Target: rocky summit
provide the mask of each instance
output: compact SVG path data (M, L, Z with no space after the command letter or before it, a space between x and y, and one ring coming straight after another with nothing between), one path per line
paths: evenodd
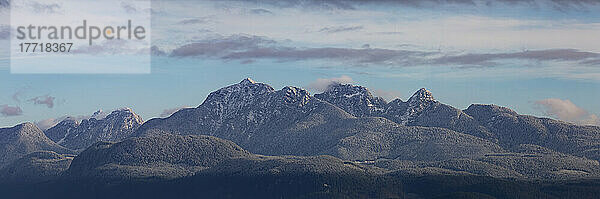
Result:
M67 118L56 125L45 131L45 134L58 144L73 150L81 151L94 143L100 141L106 141L113 142L120 141L130 136L138 127L142 125L143 121L141 117L128 108L123 108L114 111L102 118L98 117L94 117L100 112L97 112L90 118L77 121L71 118Z

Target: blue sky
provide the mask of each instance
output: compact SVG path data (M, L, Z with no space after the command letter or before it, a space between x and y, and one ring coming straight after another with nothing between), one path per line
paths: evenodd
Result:
M319 91L318 83L337 81L349 82L365 86L377 95L390 99L397 97L405 100L420 87L427 87L439 101L463 109L474 103L490 103L509 107L520 113L560 119L580 124L598 125L600 80L600 4L592 1L550 1L534 0L515 3L511 1L455 1L436 3L432 1L327 1L201 1L187 0L183 1L152 1L152 44L155 48L151 66L151 74L11 74L9 65L8 38L0 36L0 44L8 47L0 49L0 110L7 110L0 115L0 126L10 126L27 121L37 122L65 116L86 116L100 109L108 111L122 107L130 107L147 120L180 107L194 107L200 104L211 91L237 82L246 77L269 84L278 89L288 85L303 87L314 93ZM65 60L63 64L75 66L83 60ZM8 25L6 6L2 11L3 19L2 23ZM49 5L54 1L39 1Z

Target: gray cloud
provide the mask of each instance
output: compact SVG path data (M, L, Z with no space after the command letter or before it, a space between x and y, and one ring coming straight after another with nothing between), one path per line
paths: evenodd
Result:
M319 78L312 82L308 85L309 88L319 92L323 92L327 90L331 85L338 84L350 84L354 82L352 78L348 76L344 75L343 75L339 77L327 78Z
M268 14L272 14L274 13L266 9L251 9L250 12L251 14L262 15Z
M437 8L445 6L478 7L489 7L499 5L522 6L534 8L538 9L544 6L553 9L564 11L575 9L584 9L590 6L600 5L600 1L596 0L330 0L326 1L320 0L263 0L259 1L255 0L239 0L239 1L259 4L264 6L264 4L283 8L298 8L311 9L334 10L353 10L360 6L378 4L386 4L392 6L399 6L421 8Z
M587 111L577 106L569 100L565 100L554 98L550 98L546 99L540 100L534 102L537 108L541 110L547 116L555 118L561 120L583 125L600 125L600 119L595 114L591 114Z
M18 116L23 114L23 113L22 109L18 106L0 105L0 115L7 117L14 116Z
M208 21L208 19L204 18L194 18L192 19L185 19L178 22L178 24L186 25L195 24L200 24L207 23Z
M147 47L146 44L139 40L112 39L113 40L103 40L102 42L92 45L82 45L75 48L71 49L71 53L84 54L90 54L94 55L101 54L106 54L110 55L119 54L141 54L152 53L152 47Z
M324 60L329 60L351 65L368 65L372 64L394 66L420 66L424 65L474 67L494 66L502 64L502 60L516 60L542 62L553 61L565 61L590 65L597 65L600 58L600 53L587 52L574 49L555 49L531 50L518 52L498 53L449 54L435 51L423 51L376 48L367 45L360 48L336 48L330 47L308 48L285 46L278 42L264 37L240 35L198 41L184 45L172 51L169 55L177 57L195 57L212 58L228 60L254 61L258 59L270 59L281 61Z
M45 96L40 96L33 98L27 101L30 101L37 105L45 105L49 108L53 108L54 107L54 103L55 97L48 95L43 95Z
M356 8L351 4L354 3L350 1L338 0L329 0L325 1L321 0L259 0L261 1L253 0L239 0L243 2L247 2L256 3L262 5L264 4L269 5L276 7L283 8L301 8L314 9L335 10L350 10Z
M8 0L0 0L0 8L6 8L10 7L10 1Z
M0 38L1 40L5 40L10 38L10 27L9 25L1 24L0 27Z
M172 51L171 55L179 57L192 56L223 56L229 53L236 52L245 51L255 49L266 46L278 43L273 40L266 39L265 37L252 36L238 35L234 35L228 37L215 39L205 40L192 43L184 45Z
M241 52L233 52L221 58L226 59L276 59L282 61L296 61L301 60L324 59L347 62L354 65L374 64L389 65L407 66L423 62L423 57L434 53L416 51L396 50L373 48L358 49L348 48L306 48L284 47L278 47L276 48L262 48L252 49Z
M171 52L171 56L182 57L194 56L201 57L209 57L218 58L226 60L243 60L266 59L273 59L281 61L307 60L316 59L326 59L353 62L350 64L394 64L407 65L422 62L421 58L434 53L416 51L396 50L373 48L356 49L350 48L302 48L282 46L278 42L263 37L238 35L233 36L199 41L179 47Z
M47 4L36 2L31 2L31 6L35 12L42 13L58 13L58 12L61 8L62 7L58 4L54 3Z
M600 54L596 53L580 51L575 49L550 49L546 50L535 50L510 53L498 53L476 54L452 55L440 57L432 60L432 64L448 64L465 65L484 66L497 65L494 61L510 59L531 60L538 61L580 61L584 62L589 59L596 58L600 58Z
M326 27L319 30L319 32L330 33L337 33L342 32L355 31L360 30L364 28L363 26L336 26L334 27Z
M122 1L124 2L121 2L121 7L128 13L135 13L139 10L132 4L127 2Z
M596 59L593 59L581 62L583 64L594 66L600 66L600 58Z
M162 50L157 46L152 46L150 50L151 51L151 55L156 56L165 56L166 54L167 53Z

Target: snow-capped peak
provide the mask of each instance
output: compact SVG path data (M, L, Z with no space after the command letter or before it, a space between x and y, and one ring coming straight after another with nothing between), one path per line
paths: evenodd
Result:
M256 82L250 78L245 78L247 79L243 79L240 83L241 84L255 84Z
M419 102L423 103L424 102L431 102L435 101L435 100L431 92L428 90L424 88L422 88L415 92L408 101L410 103Z

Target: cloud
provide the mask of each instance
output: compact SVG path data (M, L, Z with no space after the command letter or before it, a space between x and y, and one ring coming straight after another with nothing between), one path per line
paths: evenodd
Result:
M270 5L275 7L284 8L301 8L310 9L333 10L348 10L355 9L351 1L337 0L329 0L325 1L321 0L300 0L302 1L294 0L263 0L259 1L251 0L238 0L242 2L256 3L262 5Z
M53 108L54 107L54 103L55 97L47 95L43 95L45 96L40 96L33 98L29 100L27 100L35 103L33 104L40 105L45 105L49 108Z
M156 56L165 56L166 54L165 52L158 47L156 46L152 46L150 50L151 51L151 55Z
M251 9L250 12L251 14L262 15L272 14L274 13L266 9Z
M208 21L208 19L204 18L194 18L192 19L187 19L179 21L178 24L186 25L195 24L200 24L207 23Z
M576 64L599 65L600 53L582 51L575 49L551 49L531 50L516 52L484 53L473 53L463 54L445 53L437 51L404 50L400 49L373 48L369 45L361 48L323 47L317 47L311 48L287 46L279 42L264 37L243 35L233 35L233 36L202 40L181 46L173 50L170 55L177 57L193 57L214 58L228 61L233 60L247 60L270 59L280 61L329 60L338 63L357 66L370 65L378 65L399 67L408 66L438 66L485 67L501 65L505 61L511 61L515 60L532 62L571 62Z
M1 40L5 40L10 38L10 27L9 25L1 24L0 27L0 38Z
M353 83L353 79L351 77L344 75L343 75L339 77L329 78L319 78L308 85L308 87L317 91L322 92L326 91L329 87L330 86L336 84L349 84Z
M23 114L23 113L22 109L18 106L0 105L0 115L7 117L14 116L18 116Z
M569 100L565 100L554 98L550 98L546 99L540 100L534 102L536 108L541 109L546 116L552 117L561 120L583 125L600 125L600 121L595 114L591 114L587 111L577 106Z
M8 0L0 0L0 8L6 8L10 7L10 1Z
M391 101L395 99L399 99L402 95L402 93L398 91L392 90L387 90L373 89L372 91L375 96L381 97L388 101Z
M497 53L475 54L453 55L445 56L431 60L433 64L445 64L468 65L484 66L487 65L496 65L496 60L518 59L523 60L546 61L585 61L594 58L600 58L600 53L586 52L573 49L549 49L545 50L530 50L521 52L505 53Z
M237 35L232 35L232 36L221 38L205 40L200 41L184 45L175 49L171 52L171 56L181 57L194 56L224 56L230 53L238 52L242 52L263 47L277 43L276 41L268 39L264 37L255 36Z
M58 4L54 3L46 4L37 2L33 1L35 2L31 2L31 6L35 12L40 13L49 13L47 14L54 13L58 13L58 12L61 8L62 7Z
M600 66L600 58L598 59L593 59L581 62L583 64L589 65L592 66Z
M23 90L19 90L17 91L12 95L12 99L17 102L21 102L21 101L20 97L22 96L24 91Z
M64 120L67 117L62 117L60 118L52 118L35 122L36 126L42 130L44 131L54 126Z
M161 114L160 113L160 117L164 118L167 117L171 116L174 113L180 110L188 108L192 108L193 107L182 106L184 107L179 107L167 109L163 110Z
M94 45L83 45L71 50L71 53L83 54L102 55L113 55L136 54L145 54L151 52L151 47L147 45L144 41L136 40L111 39L113 40L104 40L98 44L94 43Z
M445 6L476 7L490 7L499 5L520 6L528 7L537 9L546 7L548 8L562 11L576 9L584 9L590 6L600 5L600 1L594 0L329 0L325 1L321 0L264 0L260 1L252 0L238 0L244 2L255 3L263 5L264 4L282 8L300 8L309 9L332 10L355 10L357 7L367 5L383 5L410 7L426 9L429 8L437 8Z
M138 9L132 4L127 2L121 2L121 6L126 12L127 13L137 13Z
M334 27L326 27L319 30L319 32L330 33L337 33L342 32L355 31L360 30L365 28L362 26L336 26Z

